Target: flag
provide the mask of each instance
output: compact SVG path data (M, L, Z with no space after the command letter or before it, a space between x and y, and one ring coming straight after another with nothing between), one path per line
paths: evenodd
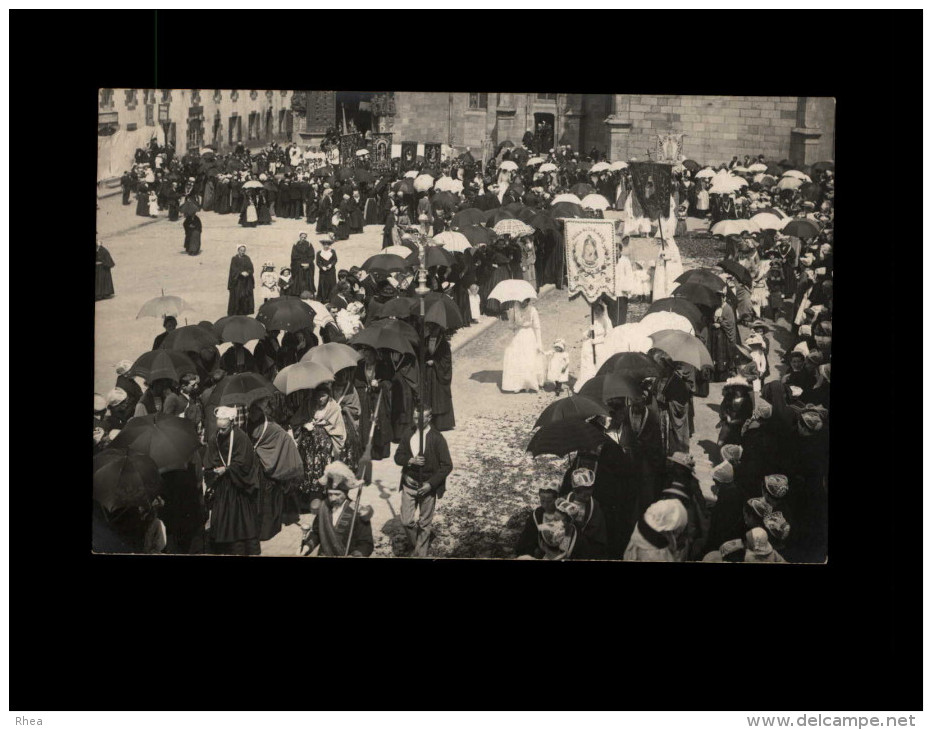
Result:
M669 217L670 213L670 202L672 191L672 165L653 162L630 162L628 168L632 177L634 191L646 217L654 220Z
M569 293L571 297L580 293L591 304L598 300L603 293L615 298L615 268L617 257L617 251L615 243L615 220L587 219L564 219L566 235L565 240L566 266Z

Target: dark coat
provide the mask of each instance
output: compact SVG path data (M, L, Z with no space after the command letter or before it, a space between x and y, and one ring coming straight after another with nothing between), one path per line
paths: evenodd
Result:
M447 476L452 472L453 466L448 446L445 439L441 433L431 426L425 437L424 451L425 463L423 467L412 466L407 463L413 456L410 446L410 441L416 432L416 426L406 430L402 435L394 457L395 463L402 467L402 476L401 485L403 486L405 477L409 475L420 483L429 482L432 488L432 492L437 498L441 498L445 492Z

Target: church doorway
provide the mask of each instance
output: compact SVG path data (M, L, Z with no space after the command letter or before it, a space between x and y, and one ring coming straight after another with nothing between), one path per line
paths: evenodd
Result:
M364 134L373 128L373 119L371 111L371 102L374 92L336 91L335 96L335 126L340 134L358 132ZM344 120L347 128L344 131Z
M555 116L551 113L534 113L534 122L535 152L539 154L545 154L554 147L554 130Z

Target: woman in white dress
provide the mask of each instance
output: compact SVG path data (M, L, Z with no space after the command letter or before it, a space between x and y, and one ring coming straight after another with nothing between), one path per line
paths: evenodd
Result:
M653 301L670 297L673 291L679 284L674 280L683 274L683 268L680 253L677 245L672 237L665 239L665 244L657 256L653 282Z
M504 354L502 382L501 390L505 392L521 392L525 390L536 393L542 385L542 345L540 321L536 308L530 305L530 298L510 309L508 315L515 333L511 342L507 347Z
M585 337L581 346L579 375L574 385L574 390L577 394L588 380L595 376L598 368L607 359L608 354L605 350L605 339L613 328L604 303L600 300L593 307L594 316L592 326L587 329Z

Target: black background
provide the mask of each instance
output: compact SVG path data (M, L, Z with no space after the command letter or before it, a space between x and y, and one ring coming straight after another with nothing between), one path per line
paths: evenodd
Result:
M577 10L384 13L353 25L352 34L325 32L304 43L290 28L297 21L318 29L342 27L346 13L284 11L259 7L245 12L11 12L11 278L19 283L11 295L10 602L10 709L287 709L493 707L592 709L921 709L922 493L917 394L921 275L894 282L892 267L919 258L920 236L896 236L896 219L921 220L917 130L921 128L921 15L917 12L682 12L614 14ZM783 566L379 560L325 560L91 556L88 499L91 477L85 415L93 366L93 305L89 287L95 220L90 195L96 168L96 88L376 88L410 90L563 90L567 91L836 96L841 251L835 293L842 312L832 346L843 364L836 370L832 441L829 563L825 566ZM894 348L896 329L910 327L909 351ZM562 658L543 663L536 652L562 644ZM43 246L42 261L24 246Z

